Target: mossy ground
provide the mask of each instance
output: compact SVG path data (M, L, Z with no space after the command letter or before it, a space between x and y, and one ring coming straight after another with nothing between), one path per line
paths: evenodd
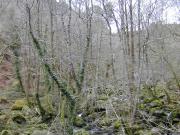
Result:
M102 135L105 134L118 135L122 134L123 129L128 132L129 135L150 135L168 133L170 134L175 133L179 134L180 124L180 99L177 93L169 92L169 96L164 91L164 87L158 86L152 89L157 94L152 96L152 92L148 93L149 88L143 88L140 93L140 99L137 105L137 111L136 109L134 124L132 125L128 124L130 111L128 107L128 103L119 99L116 95L110 94L112 95L101 93L99 97L90 104L88 101L79 107L78 113L75 118L74 125L74 131L75 135L94 135L98 134ZM30 106L22 94L16 90L12 89L0 98L0 131L1 135L34 135L46 133L52 125L52 123L43 123L40 114L38 107L35 103ZM47 96L41 97L41 101L44 108L49 112L55 111L52 105L52 96L49 96L47 101ZM61 123L61 118L55 120L57 120L56 126ZM64 121L66 121L67 117L65 114ZM30 100L34 100L32 97ZM170 100L168 99L170 96ZM88 106L87 108L86 103ZM54 132L54 130L51 131Z

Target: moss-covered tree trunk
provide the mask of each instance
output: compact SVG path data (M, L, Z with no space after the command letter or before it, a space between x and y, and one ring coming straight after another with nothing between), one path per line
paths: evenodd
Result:
M68 127L68 133L71 135L73 135L73 126L75 105L75 101L73 97L69 92L67 88L67 84L66 82L61 80L61 82L53 72L52 69L48 63L44 61L43 64L45 68L45 69L49 75L56 84L58 88L62 93L63 97L64 95L67 100L67 103L69 111L70 112L68 118L69 118L68 123L69 124ZM38 53L39 56L43 61L44 57L43 51L42 49L39 42L35 36L34 35L32 30L31 21L31 13L30 9L27 4L27 6L26 7L28 15L29 27L29 32L31 37L33 41L33 43Z

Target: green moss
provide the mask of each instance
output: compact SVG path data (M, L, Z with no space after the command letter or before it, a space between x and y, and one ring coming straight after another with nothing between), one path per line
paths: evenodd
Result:
M103 100L104 101L108 100L108 96L106 95L100 95L98 98L98 100Z
M153 113L161 109L160 107L155 107L153 108L149 108L149 112L152 113Z
M49 113L53 113L54 111L52 104L53 102L53 97L52 96L48 94L49 95L43 96L45 97L40 98L40 102L41 102L43 108Z
M153 100L150 104L150 107L163 107L164 103L164 102L158 99Z
M48 127L48 125L44 123L40 123L42 124L37 124L35 127L39 129L47 129Z
M22 110L22 108L26 105L28 105L27 101L24 99L18 99L20 100L16 100L14 104L12 106L11 110Z
M75 120L74 121L74 126L78 127L82 127L86 125L86 124L82 117L76 116Z
M89 119L94 121L96 119L97 115L94 111L92 114L91 112L88 116L88 120Z
M140 110L144 110L146 106L144 106L146 105L142 103L138 105L138 107Z
M110 119L106 117L107 118L103 118L99 123L100 126L110 126L112 123L111 119Z
M149 103L153 101L155 99L153 98L145 98L143 102L146 104L147 103Z
M172 114L173 118L179 118L180 116L180 110L175 110Z
M161 100L155 99L157 100L153 100L153 103L155 103L159 106L163 105L163 102Z
M118 119L116 122L115 120L113 127L114 125L114 129L119 129L121 127L121 123Z

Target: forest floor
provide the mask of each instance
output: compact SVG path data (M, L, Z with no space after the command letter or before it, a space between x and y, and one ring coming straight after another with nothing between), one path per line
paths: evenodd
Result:
M165 86L159 85L153 88L145 87L141 90L140 99L139 103L137 105L137 110L135 116L135 123L131 126L127 124L127 120L122 123L121 119L125 120L128 116L128 111L127 104L125 104L127 99L121 99L117 94L113 94L109 95L102 92L98 97L95 102L95 106L90 105L89 109L85 108L79 110L74 123L74 135L124 135L123 131L124 132L129 135L180 135L180 94L179 90L174 91L176 88L166 91ZM18 81L13 77L13 71L12 64L4 61L0 66L0 135L59 135L63 134L61 129L61 125L58 125L60 120L55 118L52 123L45 123L41 121L41 117L37 106L30 107L28 104L24 94L19 91L16 86ZM92 101L85 101L90 103Z

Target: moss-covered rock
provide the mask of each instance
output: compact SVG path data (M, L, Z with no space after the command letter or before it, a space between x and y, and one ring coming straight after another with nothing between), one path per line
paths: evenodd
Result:
M74 122L74 126L78 127L82 127L87 125L86 124L82 117L78 116L77 115Z
M104 100L104 101L108 100L108 96L106 95L99 95L97 99L100 100Z
M155 99L153 98L149 97L151 98L147 98L143 99L143 103L145 104L150 103Z
M121 127L121 123L118 119L117 121L115 121L113 126L115 130L119 129Z
M14 104L12 106L11 110L22 110L23 107L28 105L27 101L24 99L18 99L20 100L16 100Z

